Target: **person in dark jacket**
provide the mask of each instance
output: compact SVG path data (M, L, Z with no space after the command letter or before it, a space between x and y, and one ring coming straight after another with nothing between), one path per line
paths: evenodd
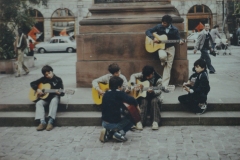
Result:
M121 91L122 89L123 81L120 77L114 76L110 78L109 82L109 86L110 90L106 92L103 96L102 103L102 125L104 128L101 132L99 140L102 142L106 142L110 139L113 138L117 140L122 142L128 140L125 136L126 132L130 130L133 126L133 124L130 119L128 119L125 115L123 118L121 117L122 113L122 111L124 108L124 102L130 105L133 105L137 107L140 113L140 110L137 101L132 97L126 94L125 92Z
M174 26L172 24L172 17L169 15L164 15L162 18L162 22L156 26L146 31L146 35L153 40L154 43L159 43L159 40L155 37L153 35L154 31L155 32L159 35L166 35L169 41L170 40L180 40L179 45L180 44L183 44L183 41L181 41L178 29ZM173 62L175 53L175 50L174 43L168 43L164 46L166 46L164 50L162 49L159 50L158 53L161 63L164 67L163 75L162 80L162 84L166 89L170 80L170 75ZM165 92L169 92L167 89L162 90Z
M49 93L48 97L45 99L41 99L37 101L36 106L35 116L35 120L40 120L40 124L39 125L36 129L38 130L36 131L41 131L45 129L48 131L52 130L53 128L53 123L56 117L56 114L59 102L60 102L60 96L64 96L64 94L63 92L59 92L58 89L64 89L63 83L61 78L56 76L53 72L53 70L51 66L45 65L42 69L42 73L44 76L37 80L30 83L30 87L31 86L33 90L35 90L38 95L42 95L44 94L42 90L38 88L38 87L40 83L45 84L47 83L51 85L51 89L56 89L56 92L54 93ZM45 112L44 107L48 106L49 104L49 109L48 120L49 118L48 124L46 124L45 117Z
M194 65L196 73L195 73L190 77L188 82L183 84L183 88L189 93L187 95L183 95L178 97L179 102L183 104L187 105L187 107L197 114L202 114L206 111L207 107L207 96L210 90L210 88L208 76L206 69L206 62L202 59L197 59L199 60L195 61Z

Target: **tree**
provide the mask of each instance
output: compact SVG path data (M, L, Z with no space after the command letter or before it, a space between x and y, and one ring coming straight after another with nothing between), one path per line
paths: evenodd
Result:
M30 12L34 10L31 7L32 3L34 5L38 5L42 2L43 5L47 5L48 0L0 0L0 52L0 59L10 59L16 57L14 50L13 44L16 36L14 32L17 28L21 27L22 28L31 28L36 23L34 18L30 16Z

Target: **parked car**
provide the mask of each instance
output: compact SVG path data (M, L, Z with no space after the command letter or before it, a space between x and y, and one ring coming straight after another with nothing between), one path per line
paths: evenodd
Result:
M190 49L194 49L194 47L198 37L198 33L191 33L187 38L187 42L188 40L187 44L187 48Z
M39 43L36 45L34 50L37 52L42 53L54 51L66 51L70 53L76 50L76 43L75 41L72 37L68 36L55 36L51 38L49 42L43 42Z

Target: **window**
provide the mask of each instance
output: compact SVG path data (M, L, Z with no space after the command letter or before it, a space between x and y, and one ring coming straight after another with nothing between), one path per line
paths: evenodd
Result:
M59 42L60 43L67 43L67 40L60 39Z
M50 44L51 43L58 43L58 39L55 39L51 40Z

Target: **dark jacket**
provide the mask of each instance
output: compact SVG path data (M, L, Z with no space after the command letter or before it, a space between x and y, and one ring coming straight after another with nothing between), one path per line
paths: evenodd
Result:
M137 106L138 104L136 100L132 97L128 95L124 92L120 91L117 90L113 91L110 90L105 93L102 100L102 120L107 122L110 123L119 123L121 120L121 113L120 109L123 108L123 102L125 102L131 105Z
M55 74L52 79L49 79L45 77L42 77L39 79L30 83L30 85L32 88L32 89L36 90L38 89L38 85L41 83L46 84L44 83L49 83L51 85L51 89L64 89L63 83L61 78L56 76ZM46 99L47 101L52 99L55 94L56 96L56 93L50 93L47 99ZM62 93L58 96L64 96L64 93Z
M199 73L197 73L197 76L193 87L190 88L195 92L189 94L193 94L194 97L200 101L203 102L207 100L207 96L210 90L209 80L208 79L208 75L206 70L203 71ZM196 73L193 74L196 75Z
M163 35L163 34L167 35L169 41L170 40L180 40L180 37L178 29L172 25L172 26L168 33L165 32L166 28L161 25L163 24L158 24L158 25L152 28L147 30L146 33L146 34L149 38L154 39L154 35L153 37L152 33L157 32L158 35ZM173 44L175 43L168 43L164 46L166 46L166 48L168 48L175 45Z

